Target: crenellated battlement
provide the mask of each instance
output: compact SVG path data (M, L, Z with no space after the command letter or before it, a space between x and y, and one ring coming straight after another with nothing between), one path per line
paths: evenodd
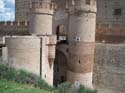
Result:
M94 0L71 0L68 5L67 7L69 8L69 12L74 12L78 11L90 13L96 13L97 11L96 5L96 1Z
M18 22L20 21L15 21L13 22L9 21L7 22L0 22L0 34L1 36L12 35L29 35L29 22L27 21Z
M31 9L41 8L45 9L54 10L57 8L56 4L52 3L44 2L32 2L32 4L30 6Z
M84 5L82 4L87 5L92 5L96 6L96 0L70 0L69 3L71 5Z
M5 26L3 27L11 26L13 27L18 26L25 27L29 26L29 22L27 21L21 21L23 22L17 21L11 21L13 22L9 21L2 21L4 22L0 22L0 27L1 27Z

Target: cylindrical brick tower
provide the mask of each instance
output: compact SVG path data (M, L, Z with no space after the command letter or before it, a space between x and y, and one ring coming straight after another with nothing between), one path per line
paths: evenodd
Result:
M53 17L55 6L56 5L52 3L51 0L40 0L40 2L33 2L31 8L31 12L30 19L31 17L30 28L30 33L33 35L37 35L41 40L40 57L40 72L41 70L40 74L41 78L46 81L49 85L53 85L53 65L55 57L55 51L56 41L56 37L57 36L53 35L52 30L52 25Z
M94 52L95 35L96 19L96 0L72 0L72 2L73 3L69 4L69 32L68 36L69 44L69 58L68 67L69 69L67 73L67 80L71 82L73 82L77 81L86 86L87 87L92 88L92 74L93 70Z
M43 0L40 2L33 2L31 8L31 16L30 14L31 18L30 16L31 21L30 24L30 30L32 34L39 35L52 35L52 26L53 14L55 6L52 2L51 4L51 0Z
M29 20L30 13L29 15L30 7L31 3L35 1L36 2L41 1L39 0L15 0L15 21L29 21L30 19Z

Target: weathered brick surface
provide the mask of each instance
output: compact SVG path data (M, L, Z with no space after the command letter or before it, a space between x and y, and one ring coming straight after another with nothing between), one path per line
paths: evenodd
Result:
M98 93L125 93L125 45L123 44L96 44L95 52L95 56L94 73L93 82L95 87L98 91Z
M26 36L19 36L21 37L17 36L19 37L10 37L6 38L6 43L8 51L8 64L13 67L20 69L21 69L28 70L26 71L32 72L39 75L40 73L40 39L38 37Z

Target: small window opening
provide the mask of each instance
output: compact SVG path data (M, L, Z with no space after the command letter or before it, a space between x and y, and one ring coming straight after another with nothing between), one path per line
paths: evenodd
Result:
M65 77L63 76L61 76L61 82L64 82L65 81Z
M59 34L60 31L60 27L58 25L56 33L57 37L57 40L59 40L59 36L60 32Z
M80 59L79 61L79 65L81 63Z
M69 51L68 47L66 50L67 54Z
M91 1L90 3L90 0L86 0L86 4L90 5Z
M57 68L57 72L59 72L59 68Z
M80 41L80 37L76 37L76 41Z
M122 11L119 7L119 9L115 9L114 11L114 15L117 16L121 16L122 15Z

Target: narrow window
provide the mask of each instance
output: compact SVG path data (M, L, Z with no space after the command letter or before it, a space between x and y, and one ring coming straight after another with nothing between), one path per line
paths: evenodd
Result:
M67 54L69 51L68 47L66 50Z
M81 63L79 59L79 65Z
M57 68L57 72L59 72L59 68Z
M60 30L60 26L57 26L56 32L57 38L57 40L59 40Z

